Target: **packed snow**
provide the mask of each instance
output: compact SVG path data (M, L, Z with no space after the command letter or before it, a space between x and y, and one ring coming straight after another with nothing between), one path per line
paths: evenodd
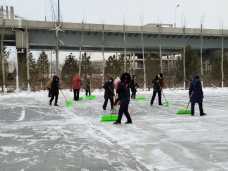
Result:
M38 171L36 170L55 171L123 171L224 171L228 169L228 88L204 88L204 112L208 115L204 116L199 116L199 112L198 105L195 106L196 116L176 114L178 110L184 109L188 103L188 91L179 89L172 91L165 88L164 93L171 106L166 107L164 98L162 96L163 106L158 106L158 98L155 99L154 106L150 106L152 91L145 91L139 90L136 97L146 97L147 101L137 101L133 99L130 101L129 110L134 106L135 109L132 115L133 124L123 124L127 120L123 115L122 125L113 125L113 122L100 122L101 116L110 114L111 108L109 102L106 111L102 109L104 91L96 90L91 94L96 96L96 100L86 100L85 97L85 92L80 92L80 97L84 97L83 101L72 101L73 93L68 90L62 90L67 99L73 103L73 107L66 107L66 102L61 92L59 95L59 107L49 106L48 91L32 92L29 93L24 91L18 94L12 93L0 96L0 171Z

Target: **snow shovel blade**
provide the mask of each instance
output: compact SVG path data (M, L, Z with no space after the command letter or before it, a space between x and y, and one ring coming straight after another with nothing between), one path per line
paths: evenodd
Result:
M167 100L166 102L166 106L168 106L169 108L170 104Z
M177 114L191 114L191 110L178 110Z
M83 97L79 97L79 100L83 100ZM71 100L76 100L74 98Z
M66 106L68 107L73 106L72 102L66 102Z
M113 116L107 115L103 115L101 118L101 120L102 122L107 121L116 121L118 119L118 115L111 115Z
M92 100L96 99L96 96L94 95L89 95L91 96L86 96L87 101L88 100Z
M146 98L144 97L136 97L136 101L146 101Z

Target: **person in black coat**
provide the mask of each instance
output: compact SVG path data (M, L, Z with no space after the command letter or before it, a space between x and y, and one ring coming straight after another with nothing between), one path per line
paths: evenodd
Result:
M193 79L190 85L189 91L189 95L191 104L191 115L194 116L194 109L195 103L198 103L200 112L200 116L202 116L206 115L203 110L203 100L204 96L201 83L199 75L195 74Z
M132 91L131 99L135 99L136 93L137 92L136 87L139 88L139 87L136 80L136 75L133 75L133 77L130 83L131 87L131 93Z
M60 86L59 81L59 77L58 76L54 76L53 79L52 83L51 84L51 94L52 96L49 103L51 107L52 103L53 99L54 101L54 96L55 98L55 102L54 106L60 106L57 104L58 100L58 96L60 87L58 86Z
M110 100L111 108L112 111L113 109L114 100L113 102L113 96L115 96L114 91L114 85L113 78L111 77L107 80L109 81L104 83L103 87L105 90L104 94L104 98L105 100L103 106L103 108L105 111L107 106L108 100Z
M156 97L156 93L158 93L158 103L159 105L163 105L161 101L161 94L162 88L164 85L163 78L163 74L161 73L157 75L152 81L153 85L154 83L153 89L153 93L150 104L152 107L155 97Z
M124 113L127 119L127 123L126 121L125 124L131 124L132 122L131 118L128 111L128 108L130 100L130 92L129 88L130 88L129 84L130 84L131 77L129 73L124 73L121 77L121 81L118 85L116 92L118 93L118 97L120 102L120 106L119 110L118 117L117 121L112 124L121 124L122 117L123 113Z

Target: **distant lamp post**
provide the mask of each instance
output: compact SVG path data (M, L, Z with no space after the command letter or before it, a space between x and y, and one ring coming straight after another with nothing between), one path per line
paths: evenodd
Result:
M175 19L174 26L176 29L176 10L179 6L178 4L175 9Z

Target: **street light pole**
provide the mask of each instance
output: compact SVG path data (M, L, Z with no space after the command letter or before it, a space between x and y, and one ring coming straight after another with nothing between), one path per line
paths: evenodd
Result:
M59 0L58 1L58 22L60 22L60 4Z
M175 9L175 19L174 26L176 29L176 10L178 6L179 8L179 5L177 5Z
M200 58L201 72L201 82L203 88L203 58L202 60L203 56L202 58L203 53L202 55L203 40L202 27L202 26L204 15L201 20L201 37L200 35L201 39L201 41L200 45L201 43L200 48Z

